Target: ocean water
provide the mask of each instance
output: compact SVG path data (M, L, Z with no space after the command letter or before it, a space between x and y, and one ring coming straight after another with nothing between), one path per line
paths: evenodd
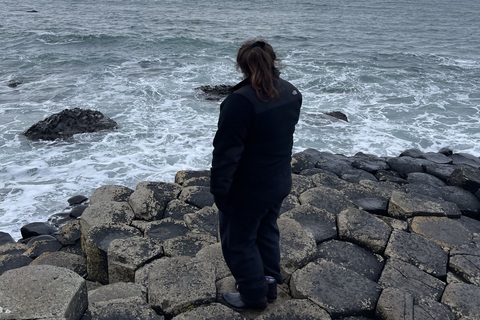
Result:
M211 161L211 142L215 133L219 102L205 100L196 88L203 85L234 84L242 78L234 64L236 52L242 41L261 36L272 44L282 61L282 76L296 85L303 92L304 100L302 115L295 134L294 152L309 148L349 155L362 151L382 156L396 156L405 149L412 148L435 152L443 147L480 156L480 18L480 2L476 0L403 0L395 1L369 0L347 1L306 0L250 1L213 0L205 2L186 0L155 1L151 0L52 1L40 0L0 1L0 230L20 238L19 228L29 222L44 221L51 215L64 209L70 196L81 194L88 196L98 187L109 183L133 187L145 180L172 182L177 171L187 169L208 169ZM22 134L28 127L54 113L73 107L96 109L118 122L119 130L77 135L70 141L28 141ZM323 116L326 111L343 111L350 122L333 121ZM22 83L14 89L7 85L14 82Z

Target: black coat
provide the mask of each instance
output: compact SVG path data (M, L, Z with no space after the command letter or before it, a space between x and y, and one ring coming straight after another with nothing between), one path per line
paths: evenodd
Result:
M211 172L211 192L214 196L217 204L229 201L239 204L245 201L245 197L255 201L273 203L283 200L291 190L291 159L294 130L299 118L302 101L302 96L298 89L288 82L281 79L275 81L275 86L279 93L275 99L268 101L263 101L258 98L254 89L246 79L234 87L234 91L221 104L217 131L213 143L214 148Z

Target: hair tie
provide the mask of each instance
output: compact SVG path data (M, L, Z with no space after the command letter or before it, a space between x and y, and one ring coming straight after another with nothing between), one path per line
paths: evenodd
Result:
M251 47L253 48L257 47L260 47L262 50L265 46L265 42L263 41L257 41L253 43Z

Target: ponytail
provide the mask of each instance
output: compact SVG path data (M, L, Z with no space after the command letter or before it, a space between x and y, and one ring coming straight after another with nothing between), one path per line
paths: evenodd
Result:
M241 70L245 77L249 78L252 86L260 99L266 98L267 100L275 98L278 94L278 92L274 85L274 80L279 78L280 73L278 69L275 65L277 59L274 51L270 44L262 40L258 41L249 41L243 44L239 50L237 56L237 65Z

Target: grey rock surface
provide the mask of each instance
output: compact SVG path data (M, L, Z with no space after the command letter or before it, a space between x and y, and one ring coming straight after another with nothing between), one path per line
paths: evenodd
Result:
M361 276L357 273L328 261L320 260L315 263L310 263L305 267L295 272L292 276L291 283L292 297L300 299L307 298L327 311L333 317L342 317L356 315L375 311L375 306L381 291L380 287L375 282Z
M8 271L0 276L0 302L2 310L0 313L0 319L80 319L87 308L88 302L86 284L85 280L73 271L64 268L46 265L38 265L34 266L28 266Z
M186 311L193 307L215 301L216 297L215 278L215 270L212 264L204 262L196 262L187 257L177 257L173 258L162 258L155 266L151 268L148 274L148 302L155 310L163 312L167 314L176 315ZM171 270L175 270L175 278L171 274Z

